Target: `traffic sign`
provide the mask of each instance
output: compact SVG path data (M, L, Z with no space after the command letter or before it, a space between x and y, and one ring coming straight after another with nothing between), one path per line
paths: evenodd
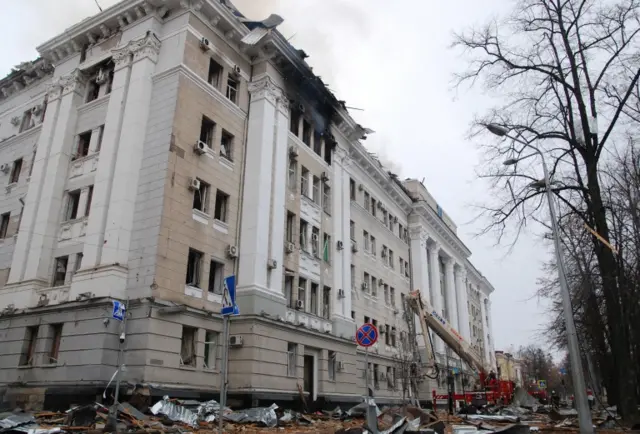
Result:
M377 342L378 338L378 330L374 325L369 323L364 323L357 331L356 336L356 340L359 345L365 347L369 347L373 345Z
M239 309L236 303L236 294L235 279L235 275L232 275L225 278L223 282L223 289L222 306L221 313L223 316L232 315L239 315Z
M126 309L125 305L121 302L116 300L113 300L112 318L119 321L123 321Z
M539 380L538 383L538 387L541 389L546 389L547 385L546 387L546 380Z

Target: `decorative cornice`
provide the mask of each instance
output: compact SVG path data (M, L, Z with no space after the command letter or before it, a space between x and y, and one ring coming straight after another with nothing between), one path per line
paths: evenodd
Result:
M66 75L54 78L51 83L48 84L47 89L47 93L48 101L50 102L58 98L76 90L80 85L84 85L86 79L83 73L79 69L75 69L70 73Z
M160 48L161 43L153 32L148 31L144 37L136 40L131 40L124 46L112 50L112 55L116 70L126 66L132 61L134 62L144 58L148 58L156 64Z
M471 255L471 251L467 247L437 215L433 209L424 201L418 201L413 204L413 209L426 219L428 224L432 228L450 245L465 259Z
M277 108L279 112L287 118L289 118L290 114L290 100L283 94L281 94L277 99Z

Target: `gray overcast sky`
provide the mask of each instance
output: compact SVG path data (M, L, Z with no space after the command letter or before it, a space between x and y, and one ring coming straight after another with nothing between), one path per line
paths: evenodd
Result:
M248 17L262 19L272 13L279 13L285 20L280 29L296 47L304 49L310 56L308 61L339 98L346 100L348 106L362 108L363 112L351 111L357 120L376 131L364 144L392 164L402 177L425 178L425 185L459 226L459 235L472 251L472 261L492 282L496 290L492 297L496 349L507 349L534 342L541 343L536 333L544 319L545 308L533 297L542 262L547 256L546 251L532 234L524 235L508 257L505 247L495 247L491 236L474 238L482 222L471 222L476 213L472 206L488 196L486 185L476 179L475 170L480 158L476 145L464 139L474 113L482 112L491 102L480 89L454 91L451 87L451 73L465 67L464 59L449 48L452 32L483 23L487 20L507 12L513 3L509 0L459 0L453 1L389 0L234 0L234 4ZM0 53L0 76L4 76L15 64L37 57L35 47L80 20L99 11L93 0L7 0L0 18ZM98 0L104 9L119 0Z

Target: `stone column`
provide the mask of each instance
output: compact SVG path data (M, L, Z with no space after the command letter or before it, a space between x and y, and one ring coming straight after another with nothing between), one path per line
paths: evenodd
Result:
M471 342L470 335L469 316L469 312L466 283L466 273L462 266L458 264L455 270L455 285L456 289L458 312L457 310L458 318L458 329L465 340L470 343Z
M430 275L431 279L431 292L433 308L439 313L442 314L443 310L443 301L441 293L439 257L440 246L437 242L430 245L430 265L431 271ZM444 352L444 343L439 337L434 337L436 352L443 354Z
M270 259L276 260L276 267L268 270L268 286L271 291L284 297L283 278L284 244L286 221L286 194L289 118L289 100L281 93L276 100L276 126L273 157L273 166L272 201Z
M487 296L487 305L488 327L488 331L489 339L488 337L489 344L490 358L490 362L491 366L495 367L496 365L495 355L494 342L494 337L492 323L491 300Z
M427 233L421 228L410 228L410 241L411 269L414 287L411 290L419 290L423 298L431 303L431 300L429 286L429 265L427 257Z
M452 258L448 258L445 264L445 298L448 317L447 319L451 326L457 329L458 323L458 316L455 284L454 271L454 262Z
M271 223L268 217L271 213L274 154L274 139L277 126L276 117L276 105L281 93L269 76L263 74L248 85L251 98L249 114L245 160L245 173L243 199L239 256L239 271L237 285L237 301L242 313L258 314L262 312L278 316L284 316L286 303L280 287L277 292L270 290L267 279L267 263L270 256L269 236ZM284 183L284 174L281 180L275 181Z
M355 326L351 316L351 259L350 218L349 175L346 169L350 163L347 153L341 146L335 146L332 163L332 207L331 212L333 236L331 250L335 252L332 264L333 278L333 306L332 318L334 335L350 339L355 333ZM334 247L338 240L342 241L343 249L339 251ZM338 293L341 288L344 293L344 297L339 297Z
M16 283L24 280L25 269L37 215L41 195L47 179L45 171L49 157L49 153L56 128L61 104L61 95L64 77L59 77L53 81L48 90L48 100L47 111L36 147L36 151L27 192L19 233L14 250L8 283ZM64 113L63 118L69 115Z
M484 349L484 356L486 364L491 364L491 351L488 339L489 331L489 326L487 320L487 309L486 302L488 301L485 297L481 297L480 303L481 307L482 336L482 338Z
M24 280L40 280L48 283L51 277L53 252L57 239L65 185L67 180L71 154L74 142L73 138L77 117L76 107L81 103L84 91L85 80L81 72L77 70L60 79L55 86L59 89L49 94L52 99L60 98L57 112L48 114L56 121L55 129L49 131L52 135L43 159L36 153L36 162L32 176L32 182L41 183L35 217L35 221L24 224L31 230L31 238L28 250L28 259L24 274ZM44 129L40 137L46 140Z

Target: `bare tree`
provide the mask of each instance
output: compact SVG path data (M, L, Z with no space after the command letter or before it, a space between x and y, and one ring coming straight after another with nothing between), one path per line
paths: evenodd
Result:
M457 85L482 83L504 102L476 121L471 136L481 134L481 125L498 124L541 149L549 162L554 192L561 205L607 240L611 238L611 228L604 202L599 169L604 151L621 139L635 111L640 73L638 58L640 0L597 1L593 0L520 0L508 19L491 23L483 28L456 35L454 46L463 49L471 58L468 70L456 76ZM527 148L506 139L485 146L487 161L481 176L490 178L496 202L484 206L484 215L491 219L486 231L495 231L499 240L505 235L510 222L515 223L516 236L530 220L542 221L544 217L544 192L529 187L540 177L534 159L528 157ZM625 288L618 284L618 263L613 252L595 237L589 237L600 277L609 332L612 366L616 373L616 400L623 418L632 419L636 416L637 376L630 346L630 309L625 304ZM501 164L506 158L521 160L509 169Z

